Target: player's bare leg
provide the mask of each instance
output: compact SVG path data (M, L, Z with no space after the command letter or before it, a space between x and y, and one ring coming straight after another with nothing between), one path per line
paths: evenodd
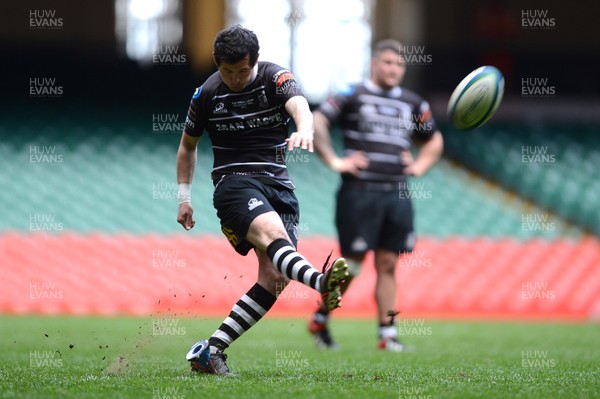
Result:
M276 270L267 254L263 251L255 249L258 260L258 275L257 282L236 302L228 316L209 339L201 341L194 345L188 353L187 358L191 363L192 369L199 372L224 375L232 375L226 363L227 356L223 352L233 342L260 320L268 311L276 301L278 294L284 290L289 281L286 277Z
M237 339L261 319L272 306L291 278L303 283L321 292L324 302L330 309L339 306L341 298L340 285L347 276L348 266L343 258L335 259L329 271L321 273L317 270L301 255L295 250L279 215L275 212L267 212L256 217L250 225L246 239L255 246L259 265L258 281L233 307L229 315L210 338L199 342L191 348L186 357L191 363L193 369L201 372L228 375L232 374L224 361L228 358L223 352Z
M321 272L312 266L301 254L296 251L289 238L280 216L275 212L266 212L256 217L251 224L246 239L258 249L265 252L277 270L290 279L296 280L320 292L325 306L330 309L334 309L340 306L341 299L340 286L348 276L348 266L344 258L335 259L331 264L330 268Z
M396 309L397 284L395 274L399 256L397 252L381 249L375 250L375 266L376 274L375 297L378 309L380 349L398 352L406 350L408 348L399 342L398 337L398 329L395 322L395 317L398 313Z
M270 244L277 239L282 239L291 240L280 217L276 212L267 212L257 216L251 223L245 239L253 244L258 250L265 252Z
M290 280L276 269L266 252L258 249L255 251L259 261L259 266L257 283L267 290L270 293L278 297L288 284L289 284Z
M389 311L396 309L396 301L397 285L395 275L396 268L399 256L397 252L381 249L375 250L375 267L376 273L375 298L378 309L378 317L379 321L382 325L389 324L390 320Z
M229 370L226 363L227 357L223 352L235 340L247 331L263 317L275 303L279 292L284 290L289 280L274 268L273 264L265 252L257 249L256 254L258 261L258 278L256 283L236 302L228 316L210 338L199 342L193 346L187 354L187 358L190 362L193 370L210 374L233 375Z

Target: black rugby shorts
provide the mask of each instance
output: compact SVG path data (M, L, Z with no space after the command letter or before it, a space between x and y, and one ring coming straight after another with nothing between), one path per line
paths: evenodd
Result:
M213 196L213 203L221 223L221 229L223 233L237 252L245 256L254 246L245 239L251 223L257 216L267 212L274 211L279 214L293 245L297 248L297 227L299 220L299 208L297 199L293 191L275 182L267 185L263 180L251 177L231 175L225 177L218 183Z
M369 250L384 249L400 253L408 253L413 250L415 237L413 222L413 212L410 198L402 191L371 191L341 187L337 194L336 217L336 226L342 254L347 255L362 255Z

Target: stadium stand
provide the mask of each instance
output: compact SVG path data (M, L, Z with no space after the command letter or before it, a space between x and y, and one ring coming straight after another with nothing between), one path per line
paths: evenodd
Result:
M446 153L481 174L523 197L584 227L598 235L600 231L600 209L597 205L600 201L600 180L596 179L597 168L600 163L600 149L597 145L598 129L593 127L583 126L540 128L528 128L514 126L487 128L483 131L471 132L456 132L446 135Z
M12 313L129 314L154 314L207 315L225 312L256 276L254 258L235 255L221 235L211 202L212 187L207 174L211 166L208 140L202 140L194 190L197 227L186 234L175 221L177 203L174 169L179 132L152 131L152 114L135 121L111 126L84 119L75 121L62 118L49 125L33 118L28 124L10 122L0 127L0 158L2 163L0 207L6 210L0 221L0 251L4 265L1 270L0 311ZM398 275L401 289L398 307L403 313L446 317L597 318L600 314L600 243L580 227L479 177L451 161L444 160L424 178L411 181L419 239L415 252L401 262ZM480 174L497 173L496 181L518 182L523 190L530 184L531 199L557 202L556 210L575 221L597 217L598 209L584 204L600 192L588 177L593 171L589 165L576 168L584 177L569 180L575 194L543 192L543 178L560 181L579 158L593 163L598 153L589 146L566 146L574 149L557 157L556 166L520 174L524 166L505 159L518 159L521 144L509 142L509 134L499 129L486 156L482 157L480 136L467 134L459 140L448 134L449 153L456 158L459 149L466 165L480 164ZM326 169L314 156L291 156L289 165L301 204L300 249L319 267L330 250L337 248L333 226L333 199L339 177ZM344 301L343 315L372 315L376 307L371 299L374 273L368 266ZM306 315L318 298L295 282L282 293L273 314ZM558 135L548 151L560 155L554 146L564 145Z
M130 126L120 128L98 127L88 128L81 124L33 129L37 134L24 141L27 129L22 127L14 133L0 132L5 139L0 144L0 153L8 173L2 174L5 186L9 188L0 199L0 206L13 210L0 220L0 230L35 231L57 231L57 229L36 229L30 222L32 217L51 218L66 231L117 233L178 233L181 227L174 221L177 206L174 170L175 154L180 135L179 131L152 133L151 115L147 115L146 128ZM484 236L529 238L542 236L548 238L564 236L579 237L582 233L581 229L523 201L450 162L443 161L423 178L410 180L409 186L417 214L417 231L422 235L440 237L456 235L470 237ZM315 155L294 154L288 156L288 166L296 184L301 206L300 233L334 235L333 221L334 195L340 179L321 164ZM190 234L209 233L220 234L219 223L212 206L212 187L209 177L212 160L208 140L202 140L193 191L194 202L201 229ZM552 229L523 229L523 214L539 215L554 225ZM49 156L54 158L43 158L44 152Z
M114 314L202 316L221 314L229 310L232 298L241 295L254 280L257 271L253 258L233 255L226 240L215 236L187 237L180 235L83 234L67 233L54 235L40 234L5 233L0 236L0 246L6 266L1 271L0 311L7 313L82 314ZM597 240L589 239L572 242L566 240L548 241L538 239L521 242L513 239L462 238L457 237L444 240L425 238L420 240L414 253L399 263L400 296L398 306L402 313L431 317L526 318L597 319L600 315L600 246ZM340 314L350 316L373 315L376 309L372 293L375 274L371 266L356 279L354 288L345 296ZM316 293L295 282L282 292L272 314L306 316L318 299ZM331 237L312 236L302 241L301 248L309 259L319 265L336 243Z

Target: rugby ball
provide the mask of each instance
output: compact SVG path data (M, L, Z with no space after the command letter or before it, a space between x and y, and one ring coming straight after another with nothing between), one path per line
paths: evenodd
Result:
M457 128L465 130L474 129L482 125L486 122L493 116L502 100L504 89L504 79L502 74L496 67L490 66L482 66L469 74L459 83L450 97L448 105L448 116L453 125Z

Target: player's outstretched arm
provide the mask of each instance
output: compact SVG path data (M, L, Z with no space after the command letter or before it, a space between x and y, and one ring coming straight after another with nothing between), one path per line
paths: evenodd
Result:
M286 112L293 118L297 128L296 132L292 133L286 141L288 142L288 150L291 151L296 148L299 148L313 152L313 135L314 133L313 118L309 105L306 99L302 96L297 95L286 101L285 106Z
M438 161L442 154L443 150L443 137L440 131L436 131L431 138L431 139L422 145L414 162L408 165L404 170L406 174L418 177L422 176Z
M191 185L197 161L197 145L200 137L194 137L183 132L177 154L177 169L178 193L179 203L177 220L187 231L194 227L195 223L193 216L193 209L191 203Z

